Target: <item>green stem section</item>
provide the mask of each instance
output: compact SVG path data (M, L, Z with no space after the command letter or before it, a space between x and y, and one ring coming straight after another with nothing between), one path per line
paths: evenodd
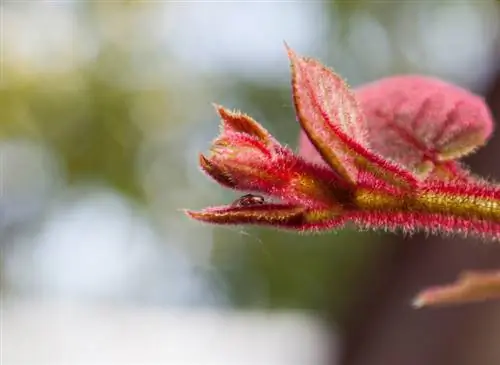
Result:
M365 188L358 190L355 194L355 205L361 210L367 211L394 212L421 213L436 214L453 217L488 221L495 224L499 224L500 231L500 189L496 186L473 185L473 183L468 183L468 191L464 191L463 186L458 186L449 185L444 187L439 185L434 186L430 185L413 193L392 195L386 192L381 192L374 189Z

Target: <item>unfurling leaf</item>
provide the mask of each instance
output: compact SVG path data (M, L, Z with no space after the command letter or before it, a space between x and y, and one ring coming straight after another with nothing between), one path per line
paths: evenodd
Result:
M351 151L351 144L357 144L365 140L366 129L363 125L365 116L358 112L357 102L342 79L332 71L328 69L316 60L300 57L289 48L287 48L291 64L292 74L292 89L297 116L303 130L324 160L332 169L341 175L343 179L351 184L355 183L357 179L357 170L354 164L354 157Z
M493 130L493 122L490 112L482 99L459 87L434 78L408 75L385 78L356 89L355 95L366 118L366 126L370 148L387 158L399 163L424 178L429 177L445 180L458 178L467 179L469 172L456 160L470 153L487 142ZM321 163L319 155L303 131L300 136L300 154L308 160Z
M359 169L369 169L372 175L391 183L410 189L415 186L416 180L411 172L385 159L369 147L365 117L354 95L342 78L315 60L298 56L288 47L288 52L292 69L292 86L294 101L298 118L304 133L312 145L329 167L341 175L344 180L352 185L359 183Z

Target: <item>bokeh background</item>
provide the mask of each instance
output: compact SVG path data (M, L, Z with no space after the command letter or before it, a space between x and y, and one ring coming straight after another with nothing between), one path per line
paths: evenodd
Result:
M238 195L217 186L198 171L197 156L218 133L218 121L211 102L242 110L254 117L282 142L296 148L299 129L291 102L288 65L283 40L302 54L312 56L335 68L354 87L392 74L417 73L438 76L485 96L495 116L500 112L500 8L498 2L485 0L352 1L241 1L3 0L0 4L0 207L2 364L107 363L244 364L469 365L499 363L500 307L496 303L416 311L409 306L413 295L425 286L452 281L462 269L500 267L500 248L462 239L394 236L389 234L345 231L309 236L246 227L214 228L188 220L180 210L233 201ZM494 137L488 146L467 161L478 174L499 179L500 138Z

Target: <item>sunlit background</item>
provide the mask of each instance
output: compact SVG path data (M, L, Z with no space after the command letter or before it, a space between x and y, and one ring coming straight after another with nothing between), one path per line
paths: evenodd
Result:
M399 239L387 234L344 231L310 237L250 227L216 228L188 220L180 210L230 202L238 196L205 178L197 168L197 157L218 133L218 121L211 102L243 110L259 121L281 141L295 148L299 131L291 101L288 64L283 41L302 54L312 56L335 68L354 87L392 74L417 73L437 76L484 95L494 95L500 64L500 9L496 2L484 0L428 1L181 1L3 0L0 5L0 191L2 364L291 364L480 365L500 362L499 347L485 333L500 333L500 309L496 306L417 312L408 307L412 297L421 287L454 278L460 269L500 265L500 251L492 247L456 240ZM473 161L486 177L500 177L494 147ZM413 266L420 269L417 279L410 274Z

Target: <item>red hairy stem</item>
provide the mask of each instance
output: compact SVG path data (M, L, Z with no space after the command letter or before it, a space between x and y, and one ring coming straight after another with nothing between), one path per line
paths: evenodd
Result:
M455 233L463 235L471 235L498 240L500 239L500 187L495 185L487 185L482 182L470 182L466 184L460 181L455 182L437 181L430 181L425 183L413 193L404 192L396 193L369 184L359 187L354 196L356 211L349 218L362 226L374 228L383 227L393 230L398 229L410 232L417 230L423 230L429 232Z

